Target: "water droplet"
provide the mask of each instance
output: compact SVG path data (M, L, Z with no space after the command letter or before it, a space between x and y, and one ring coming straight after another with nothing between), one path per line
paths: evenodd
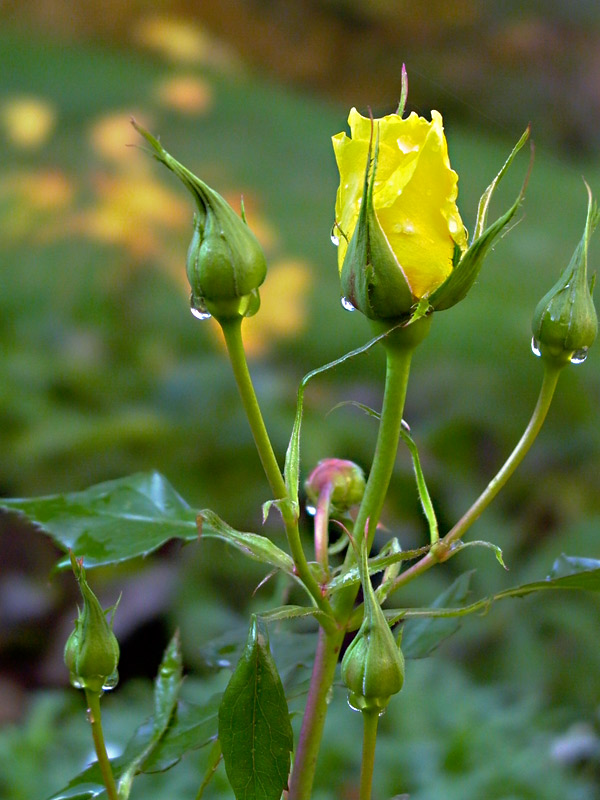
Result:
M531 341L531 349L533 353L535 356L539 357L541 356L541 352L539 344L537 340L536 340L534 336Z
M308 504L305 507L306 513L310 515L311 516L315 516L316 512L316 507Z
M211 314L207 310L202 298L197 298L192 294L190 297L190 302L191 312L193 316L200 320L205 320L211 318Z
M343 308L347 311L352 312L356 310L354 306L346 297L342 297L341 300L341 304Z
M111 675L107 677L102 687L102 691L109 691L115 688L118 683L119 679L118 671L116 669Z
M347 700L348 705L352 711L361 712L361 708L357 705L354 705L351 699L353 695L349 693Z
M583 363L587 359L588 351L588 347L583 348L578 350L573 353L570 359L570 363L577 365Z
M72 672L70 675L70 682L73 687L78 689L82 689L84 688L84 684L80 678Z
M338 228L337 223L334 223L331 229L330 236L331 241L334 246L339 246L339 237L337 233Z

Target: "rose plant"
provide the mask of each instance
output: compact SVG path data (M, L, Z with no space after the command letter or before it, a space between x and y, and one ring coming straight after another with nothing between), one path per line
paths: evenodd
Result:
M600 561L564 557L548 577L466 603L464 575L441 600L426 608L390 607L389 600L404 585L462 553L464 535L506 483L535 440L548 411L560 375L569 363L582 363L596 335L597 323L587 272L588 242L600 218L590 192L584 234L566 271L537 307L533 320L534 352L542 356L543 378L538 401L522 437L489 485L450 529L441 532L414 440L402 418L412 356L429 330L435 312L450 308L466 297L494 240L513 218L524 198L525 184L508 210L490 225L487 214L496 187L529 137L527 129L481 198L470 241L457 207L457 174L451 169L441 115L434 110L429 121L413 113L405 118L406 76L399 110L378 120L350 111L349 132L332 137L340 175L334 229L344 306L361 311L371 323L374 337L363 346L308 374L302 381L283 470L271 444L246 361L242 331L243 320L259 310L259 290L267 272L265 258L243 215L239 218L222 197L171 156L154 136L136 124L152 154L182 181L195 200L194 229L187 260L192 312L202 321L212 317L221 328L240 397L272 495L262 511L279 515L288 548L259 533L237 531L208 509L192 509L159 473L139 474L66 495L0 501L5 511L22 514L55 540L66 554L59 567L72 567L84 600L64 652L72 683L85 691L97 760L51 798L128 798L137 775L171 767L189 750L211 744L208 773L198 776L198 800L222 762L236 800L310 800L330 694L338 674L347 688L350 707L362 715L364 730L358 798L370 799L379 717L405 684L405 659L420 649L419 636L431 646L453 632L448 623L502 599L562 588L600 591ZM148 554L173 537L189 542L217 537L303 590L303 602L284 604L252 615L247 638L233 643L239 658L224 692L198 708L180 701L183 667L178 635L172 636L155 681L155 716L141 725L120 757L109 759L103 737L99 698L116 683L119 649L111 625L88 583L87 570ZM340 363L381 345L386 353L386 374L381 412L365 409L379 421L378 439L366 479L361 467L339 456L321 461L308 475L304 489L314 517L313 544L308 548L301 527L300 447L304 392L309 381ZM392 533L376 553L374 543L399 446L407 446L413 461L417 490L429 528L428 540L408 551ZM314 651L300 729L295 742L288 706L287 678L282 679L269 645L269 626L276 621L313 623ZM407 652L403 652L403 633L415 619L422 623ZM343 537L331 544L330 524L335 522ZM502 564L501 550L491 542L470 542L493 548Z

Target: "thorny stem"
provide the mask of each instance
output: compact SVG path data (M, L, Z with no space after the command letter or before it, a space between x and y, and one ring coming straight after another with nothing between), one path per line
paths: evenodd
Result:
M333 682L340 649L344 638L344 630L329 633L320 628L309 691L289 786L288 800L310 800L320 746L327 710L328 698Z
M101 720L100 703L100 693L90 691L86 689L85 694L88 711L88 717L91 727L95 750L102 776L103 781L107 791L108 800L118 800L118 794L111 766L108 757L105 744Z
M220 321L228 353L237 385L264 471L275 498L279 500L288 500L288 492L271 444L255 393L247 363L241 335L241 316L232 319ZM331 618L331 609L308 565L301 543L296 513L289 502L282 502L280 508L288 541L298 576L319 607L327 616Z

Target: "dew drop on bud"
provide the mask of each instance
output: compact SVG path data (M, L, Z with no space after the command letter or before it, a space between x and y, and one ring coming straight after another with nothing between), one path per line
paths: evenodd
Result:
M331 230L330 235L331 241L334 246L339 246L339 238L337 234L336 233L337 227L337 223L334 223Z
M586 360L588 353L588 348L584 347L574 352L573 353L570 359L570 362L575 365L581 364Z
M206 320L211 318L211 314L207 310L201 298L197 298L192 294L190 298L190 309L193 316L200 320Z
M531 349L533 353L535 356L539 357L541 356L541 352L539 344L537 340L536 340L534 336L531 341Z
M342 297L341 300L341 304L343 308L347 311L352 312L356 310L354 306L346 297Z
M102 687L102 691L109 691L115 688L118 683L119 679L118 671L116 669L111 675L107 677Z

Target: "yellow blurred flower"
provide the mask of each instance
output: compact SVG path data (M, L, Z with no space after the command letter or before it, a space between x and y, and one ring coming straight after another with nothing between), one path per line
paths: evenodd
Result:
M9 141L14 145L23 149L34 149L40 147L49 137L55 125L56 119L56 113L52 105L43 99L31 97L16 97L5 101L0 107L0 123Z
M156 52L173 62L188 64L209 64L227 69L235 65L235 59L232 53L222 44L191 20L164 15L148 15L139 22L134 30L134 38L139 44Z
M99 175L96 179L96 191L98 199L95 205L82 213L73 223L74 230L99 241L123 245L134 258L160 257L163 251L163 239L166 232L186 229L190 223L187 205L176 195L167 190L153 178L139 174L133 182L130 176L115 176Z
M138 147L132 147L136 140L132 130L131 121L133 115L147 124L145 115L138 113L132 114L131 109L127 111L117 111L111 112L94 121L89 132L89 137L93 150L105 160L117 163L124 169L138 169L141 164L146 162L144 154Z
M261 305L260 312L246 321L244 332L245 349L250 357L256 357L268 350L270 345L279 340L296 336L300 333L307 321L307 303L311 280L311 268L306 262L296 259L286 259L269 266L267 279L261 288Z
M185 114L198 114L207 112L213 104L213 92L209 83L200 77L180 75L160 82L156 88L156 95L159 101L167 107Z
M395 114L371 121L352 108L349 117L351 137L342 132L332 138L340 176L340 184L336 200L336 234L339 239L338 262L344 288L351 302L371 317L395 317L406 313L415 301L434 292L452 272L456 247L462 252L467 248L467 236L457 206L457 176L450 166L441 115L434 110L430 122L414 113L405 119ZM364 213L364 226L357 226L364 196L369 201ZM397 288L403 293L403 300L397 304L393 296ZM369 307L361 307L361 280L367 282L362 288L363 302ZM343 267L348 253L348 260L356 262ZM371 300L381 307L372 309ZM357 263L363 256L368 263Z

